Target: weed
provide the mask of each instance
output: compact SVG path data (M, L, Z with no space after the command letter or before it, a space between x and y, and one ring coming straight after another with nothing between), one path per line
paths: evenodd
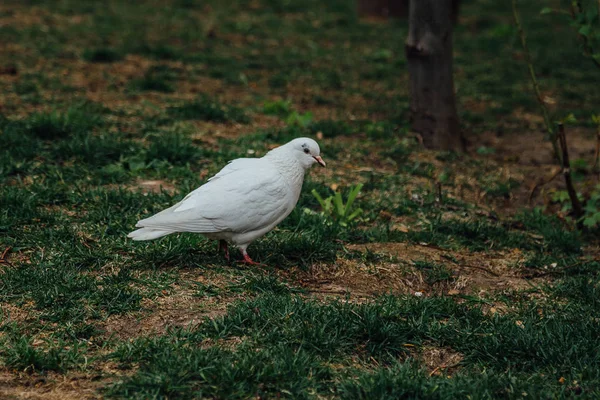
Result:
M333 196L323 199L319 193L314 188L311 192L319 203L322 209L322 214L331 218L342 226L347 226L360 220L359 218L363 211L361 208L353 208L355 200L363 186L364 185L360 183L350 189L347 200L344 204L342 197L341 192L336 192Z
M303 114L296 111L292 111L286 118L286 123L289 125L295 125L304 128L311 124L313 117L312 113L308 112Z
M263 106L263 112L268 115L275 115L281 117L285 117L290 114L291 110L291 101L287 100L283 101L282 99L277 101L266 101Z

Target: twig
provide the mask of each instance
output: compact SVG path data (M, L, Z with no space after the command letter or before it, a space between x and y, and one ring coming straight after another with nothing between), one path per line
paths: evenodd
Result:
M12 248L9 246L4 250L0 256L0 264L6 264L12 266L12 265L8 260L8 255Z
M311 293L330 294L334 294L345 295L349 293L349 291L347 290L336 290L318 289L310 289L307 291Z
M536 191L541 187L544 186L552 181L561 173L562 169L560 168L555 168L554 172L547 178L535 184L531 189L528 200L530 206Z
M451 261L455 264L460 268L472 268L481 270L486 272L496 277L499 277L500 275L492 271L487 268L473 265L463 264L460 263L450 258L446 258Z
M500 274L498 274L494 272L487 268L473 265L463 264L459 264L459 267L465 268L472 268L481 270L486 272L491 275L495 277L500 277Z
M572 205L574 214L577 221L578 226L580 226L581 222L580 220L583 215L583 209L573 185L571 177L570 168L570 164L565 132L564 126L563 122L558 124L559 139L560 145L562 152L562 159L563 163L562 167L562 172L564 176L567 189Z
M543 101L527 44L525 35L520 20L517 7L517 0L512 0L513 17L517 26L525 54L530 76L535 93L542 112L545 125L550 137L555 155L561 167L567 189L571 202L578 228L582 227L581 217L583 216L583 209L573 185L570 172L570 165L563 122L558 124L558 136L554 131L546 105ZM576 2L579 7L581 7L580 3ZM560 142L560 149L557 143Z
M594 158L593 171L597 173L597 178L600 179L600 171L599 167L600 149L600 122L599 122L597 130L596 139L596 147L595 154Z
M463 363L460 361L451 365L444 365L436 367L429 375L430 377L442 369L447 370L457 367Z
M538 278L550 275L559 275L564 273L571 268L582 264L582 262L576 262L576 263L565 266L565 267L552 270L538 273L532 273L527 275L523 275L523 277L527 279L534 278Z
M526 38L520 19L517 6L517 0L512 0L512 5L513 17L518 30L522 46L524 50L526 60L532 85L542 113L545 126L553 147L554 153L556 158L562 166L561 158L561 154L556 143L556 136L550 118L548 110L543 100L532 61Z

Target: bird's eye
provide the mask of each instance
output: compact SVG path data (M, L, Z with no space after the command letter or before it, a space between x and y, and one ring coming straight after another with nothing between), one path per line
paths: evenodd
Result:
M304 152L305 154L309 154L310 152L311 151L307 148L304 148Z

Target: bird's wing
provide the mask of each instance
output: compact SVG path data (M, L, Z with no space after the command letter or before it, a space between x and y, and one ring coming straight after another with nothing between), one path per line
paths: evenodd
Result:
M247 168L247 163L236 160L227 166L208 182L189 194L179 203L147 219L138 222L137 226L176 231L210 233L227 231L237 233L249 232L270 226L288 213L295 204L291 204L289 187L281 175L268 162L252 163L252 168Z
M218 179L231 173L239 170L246 169L260 168L264 164L264 160L257 158L240 158L231 161L216 174L212 177L207 180L209 181L213 181Z

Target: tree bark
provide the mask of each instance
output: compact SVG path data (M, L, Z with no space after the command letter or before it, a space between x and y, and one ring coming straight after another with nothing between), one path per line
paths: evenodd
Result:
M460 129L456 108L453 78L453 54L452 47L453 21L456 17L459 2L450 0L410 0L409 13L409 31L405 47L410 79L410 119L413 131L420 134L426 147L433 149L464 151L464 143Z

